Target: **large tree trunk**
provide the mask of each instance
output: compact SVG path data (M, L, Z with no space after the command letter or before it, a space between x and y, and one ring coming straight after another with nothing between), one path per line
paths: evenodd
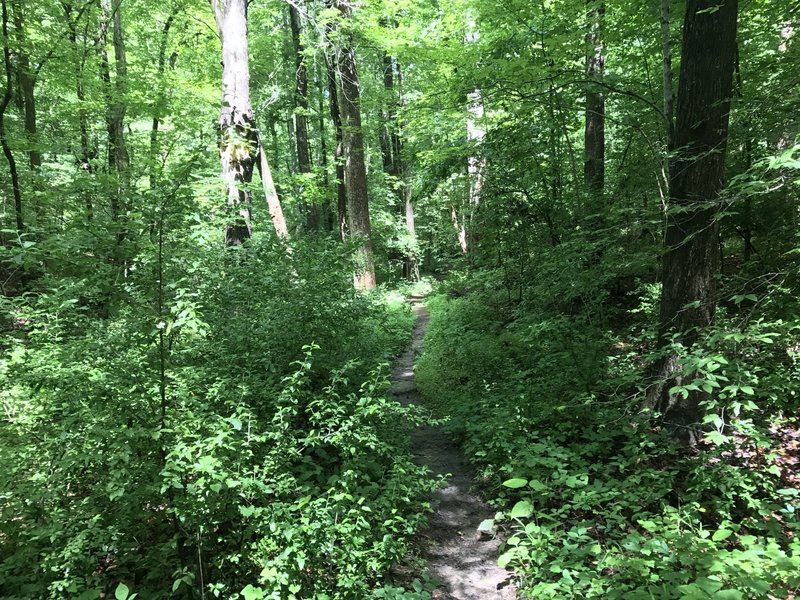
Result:
M586 58L586 68L587 78L590 82L586 95L584 143L584 181L589 196L590 212L595 213L603 206L603 196L605 172L605 107L604 96L598 87L593 86L591 82L600 80L604 74L604 48L602 36L605 7L603 3L598 4L593 0L587 0L587 14L588 28L586 39L589 48Z
M665 251L662 261L662 285L659 340L666 348L674 331L684 346L691 346L703 329L712 323L716 306L716 287L714 277L718 268L718 243L717 200L723 185L724 166L734 65L738 0L688 0L684 25L675 139L676 151L671 168L670 197L671 203L665 235ZM702 419L701 394L694 392L684 399L682 395L670 395L668 390L681 379L676 355L668 355L653 367L658 381L648 393L648 405L659 412L668 428L684 443L693 444L697 438L697 425Z
M288 239L288 232L268 164L265 149L261 146L250 99L247 27L247 0L210 0L213 10L222 46L222 98L219 121L219 145L223 180L225 182L229 213L225 231L226 246L241 245L252 235L251 215L252 199L249 188L256 165L260 169L265 198L273 225L279 238Z
M2 28L3 58L5 81L4 93L0 101L0 145L8 163L14 201L14 208L17 233L22 234L24 230L21 193L16 162L15 158L7 140L5 126L5 112L13 96L11 55L9 45L8 14L7 0L2 0L0 17Z
M252 180L258 141L250 98L249 77L246 0L211 0L222 46L222 101L218 123L219 133L219 145L223 180L225 182L229 214L225 230L225 242L227 246L243 244L251 235L251 195L248 187Z
M356 57L352 36L348 33L343 44L339 49L339 72L341 88L340 103L345 164L344 177L348 208L350 236L360 238L357 261L357 271L354 278L355 287L362 289L373 289L376 285L373 246L371 236L366 169L360 106L360 89L356 63ZM334 5L344 19L351 19L352 9L348 0L334 0Z
M485 132L483 121L485 110L483 95L480 87L476 87L468 93L466 107L467 111L466 128L467 143L473 147L474 151L467 159L468 191L468 210L465 214L461 225L463 235L460 235L459 242L465 254L474 247L479 238L476 228L477 212L480 207L486 162L481 146L485 137ZM465 44L471 44L477 42L480 38L480 32L473 17L468 12L466 27Z

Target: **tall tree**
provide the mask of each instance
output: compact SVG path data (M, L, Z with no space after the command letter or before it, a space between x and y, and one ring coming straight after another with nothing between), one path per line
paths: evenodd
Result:
M713 322L716 305L715 276L718 270L718 196L722 189L736 46L738 0L688 0L684 22L675 137L676 151L670 170L670 208L667 221L661 279L660 344L667 346L674 332L683 346L691 346L697 339L699 331ZM690 445L696 441L695 425L702 419L701 396L699 392L690 393L685 399L682 395L669 394L669 390L680 377L678 358L671 352L654 366L658 383L649 391L648 404L659 412L677 438Z
M255 151L258 143L250 97L250 76L248 59L247 0L211 0L222 48L222 100L218 124L219 132L219 146L223 179L227 189L228 208L231 212L225 231L225 245L239 245L251 236L251 194L249 190L255 164Z
M586 72L589 82L586 95L584 143L584 182L590 197L590 206L595 207L601 206L605 179L605 102L603 92L591 82L600 80L603 76L605 59L603 37L603 23L605 12L605 5L594 0L587 0L587 29L586 39L588 49L586 59Z
M76 58L75 63L74 77L76 97L79 103L78 114L79 142L79 149L75 156L75 161L79 170L86 174L92 174L94 170L93 160L98 156L97 146L90 140L89 129L89 121L85 104L87 99L84 78L87 54L86 46L79 43L79 22L89 6L88 2L77 10L70 2L64 1L62 6L67 26L67 37ZM91 222L94 217L94 209L91 191L85 188L83 194L87 222Z
M335 63L335 57L326 52L326 74L331 118L334 128L335 138L334 159L336 174L337 208L337 226L340 237L344 242L348 234L347 216L347 193L344 181L345 177L343 136L338 97L338 80ZM326 28L327 35L331 32L329 24Z
M124 121L126 112L127 74L127 64L122 19L122 0L101 0L100 47L101 77L103 82L106 101L106 124L108 139L108 163L116 179L116 189L111 195L111 216L117 227L117 241L121 242L125 237L125 228L119 221L127 206L127 201L129 170L129 157L125 137ZM114 51L115 78L112 84L110 62L107 52L109 25L112 29L112 43Z
M661 12L660 16L662 51L663 108L664 118L665 123L666 143L668 152L672 151L674 147L674 97L673 84L672 47L670 29L670 0L661 0Z
M403 142L397 117L398 109L402 102L402 76L399 63L394 57L384 52L383 61L383 78L386 97L383 108L380 141L384 170L392 180L408 239L404 259L404 277L413 281L419 279L419 268L414 251L416 231L413 206L406 164L402 157Z
M485 129L483 123L485 109L482 90L476 86L467 96L467 118L466 123L467 143L472 146L474 151L467 159L467 167L469 190L468 199L469 203L468 212L462 219L462 229L459 233L459 241L465 253L477 242L477 233L475 229L476 214L481 202L481 197L485 172L486 161L481 147L485 137ZM480 32L476 22L472 15L467 15L467 32L465 38L465 44L475 44L480 38Z
M36 172L41 166L42 160L37 138L37 112L36 101L34 92L39 70L33 67L28 51L24 23L25 8L20 1L14 7L14 27L18 41L17 60L18 83L20 94L22 98L28 160L31 169Z
M290 24L295 62L295 85L294 100L295 104L294 117L294 143L297 159L298 170L301 175L311 173L311 163L308 122L308 73L305 57L305 49L302 41L303 21L299 4L289 3ZM306 222L309 230L314 231L319 230L319 211L314 203L307 207Z
M343 42L338 49L338 67L341 90L339 100L342 124L344 160L345 158L344 179L347 198L350 236L360 238L357 262L357 270L354 280L356 288L369 289L376 287L374 258L369 209L365 155L361 116L360 86L358 77L356 55L352 33L350 29L352 20L352 6L348 0L333 0L334 6L339 12L345 24Z
M8 141L5 124L5 114L13 95L13 69L11 61L11 53L9 45L8 9L7 0L1 0L0 24L2 25L3 59L5 82L4 94L0 100L0 145L8 163L12 187L16 227L19 234L23 233L24 227L21 193L18 172L15 158Z
M260 170L265 199L276 234L282 239L288 238L288 231L281 206L274 186L265 151L261 144L250 99L250 78L248 48L247 0L211 0L222 48L222 100L218 124L219 132L219 145L223 179L227 189L228 208L232 213L225 229L225 245L240 245L252 235L251 215L252 199L249 188L256 165Z

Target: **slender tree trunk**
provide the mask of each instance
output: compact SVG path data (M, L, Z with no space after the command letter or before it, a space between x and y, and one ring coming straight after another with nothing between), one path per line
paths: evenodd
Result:
M299 173L304 174L311 173L311 161L309 141L308 122L308 74L305 59L305 49L302 43L301 35L303 28L301 12L296 4L290 3L289 8L292 38L296 69L295 82L295 103L294 120L295 146ZM307 207L306 222L309 231L319 231L320 223L318 207L313 202Z
M420 277L420 267L417 252L418 248L409 167L409 163L404 160L402 152L403 142L399 129L401 124L397 123L397 127L392 138L394 153L397 163L397 168L402 180L402 196L404 208L406 229L409 241L409 245L404 262L404 276L411 281L418 281ZM400 64L394 60L396 69L398 93L398 103L401 108L404 104L403 87L403 77Z
M78 45L78 29L77 18L73 16L73 5L64 2L63 8L68 28L68 37L74 51L80 58L77 62L74 75L76 95L79 102L78 114L79 136L80 147L76 160L77 167L83 172L89 174L93 173L94 169L92 162L98 156L97 148L90 144L88 119L85 107L86 97L83 79L86 55L84 51L80 51ZM86 219L88 223L92 223L94 216L94 210L91 192L87 188L83 193L86 212Z
M674 102L672 56L672 48L670 32L670 0L661 0L661 15L660 20L661 26L662 48L663 103L663 110L665 126L666 142L667 151L671 153L674 149L675 126L674 119Z
M400 89L402 78L400 66L394 58L384 52L383 63L383 71L384 89L387 97L382 114L382 125L380 138L384 170L392 179L408 238L407 248L403 258L404 266L404 278L414 281L419 280L419 268L415 254L416 238L414 213L407 166L402 156L403 141L400 134L397 113L398 108L402 103L402 93Z
M328 167L329 162L325 110L325 90L327 78L327 72L318 67L316 82L317 86L317 98L318 104L317 109L320 150L318 157L318 164L322 172L323 182L323 189L328 190L330 182ZM326 201L323 205L321 220L324 226L327 231L334 231L336 227L336 219L335 212L331 207L330 203Z
M163 81L167 63L167 50L170 30L175 18L175 11L167 19L162 27L157 60L157 72L158 88L154 102L150 139L150 155L149 176L151 190L157 190L159 183L160 165L158 165L161 150L160 145L159 126L164 113L167 96ZM175 54L170 62L174 64Z
M344 177L348 208L350 236L359 238L361 244L358 249L357 270L354 279L355 286L360 289L371 289L376 287L374 258L369 210L366 167L361 116L360 88L357 70L355 49L353 45L352 35L348 32L343 45L339 49L339 73L341 89L340 106L345 164ZM352 8L348 0L334 0L334 5L346 22L352 18Z
M475 216L481 201L485 164L480 147L485 137L485 131L481 122L485 111L481 89L476 88L468 96L467 141L475 146L476 150L475 154L468 157L469 201L470 210L469 215L470 226L469 231L469 246L473 246L477 235L474 226Z
M265 148L259 136L259 162L258 167L263 189L271 220L278 237L283 240L289 240L289 233L278 194L276 189L268 162Z
M24 225L21 193L16 161L7 139L5 125L5 113L13 95L13 73L11 61L11 55L9 45L8 10L6 0L0 0L2 3L1 7L2 11L0 15L2 28L3 57L5 76L5 86L4 93L0 101L0 145L8 163L11 180L17 233L21 235L24 231Z
M129 156L125 140L124 129L124 120L126 112L126 100L128 81L127 64L122 16L122 0L111 0L111 6L113 13L113 44L115 60L115 70L116 78L115 82L116 96L113 108L113 137L116 168L120 179L118 186L122 202L122 209L126 208L126 197L128 188L129 166Z
M334 159L336 171L337 206L337 217L339 234L342 241L346 240L348 233L347 198L347 193L345 188L344 153L342 126L338 98L338 85L336 71L331 57L326 57L327 65L326 65L331 117L335 133L335 142Z
M715 275L718 269L718 241L717 200L723 185L724 164L732 87L737 24L738 0L688 0L685 17L678 98L675 144L676 149L671 169L670 197L672 206L668 214L662 270L662 285L659 340L662 346L668 346L672 333L676 332L683 346L691 346L703 330L713 322L716 305ZM697 424L702 420L701 395L693 391L687 398L669 394L669 389L681 380L677 357L672 353L653 366L658 383L649 390L648 404L662 415L664 422L680 441L691 445L697 441Z
M119 244L124 240L126 233L123 225L119 222L127 207L129 157L125 141L124 128L124 120L126 111L127 73L127 65L122 24L121 0L101 0L102 14L101 18L100 41L101 76L104 86L107 105L108 163L116 178L116 189L111 195L111 216L117 227L116 237ZM112 41L115 59L115 81L112 86L110 63L107 53L109 23L112 28Z
M382 159L383 169L385 173L396 178L395 160L393 155L392 134L395 124L395 112L393 60L389 53L384 52L383 57L383 69L382 73L383 77L384 89L386 97L381 114L381 126L379 138Z
M584 142L584 182L590 198L590 212L597 212L603 205L603 197L605 173L605 105L603 93L590 82L586 98ZM586 39L589 49L586 59L586 67L587 79L591 82L602 80L604 73L603 23L605 11L605 5L594 0L587 0L587 14L588 28Z
M745 196L743 209L741 233L743 240L743 261L746 263L751 260L753 247L752 240L752 198L749 194ZM750 134L752 129L752 119L748 114L743 120L742 127L745 131L744 154L744 166L747 171L752 167L753 153L753 140ZM734 68L735 72L734 89L735 96L741 100L744 96L742 75L741 74L739 47L737 42L736 48Z
M25 48L25 41L23 19L23 7L17 5L14 16L14 24L20 48L17 52L18 82L24 110L24 123L30 169L35 172L41 167L42 162L41 153L38 146L37 127L37 112L35 96L35 88L37 75L31 66L30 58Z

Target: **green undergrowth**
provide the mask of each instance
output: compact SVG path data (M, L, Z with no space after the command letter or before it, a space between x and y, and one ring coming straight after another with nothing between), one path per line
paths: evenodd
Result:
M131 266L113 302L99 308L91 300L103 293L90 278L63 276L57 287L43 280L35 292L5 301L4 309L14 326L4 337L0 370L3 416L0 431L0 598L39 598L281 598L353 599L404 596L382 580L391 566L409 553L411 538L424 520L432 479L410 459L407 429L428 418L419 409L405 408L387 396L389 363L408 342L414 316L398 294L353 292L349 264L335 244L295 244L291 263L278 245L254 239L248 247L222 252L175 236L160 264L156 247ZM163 288L152 288L159 266L163 271Z
M479 473L485 493L498 506L497 516L480 524L485 533L503 532L508 538L499 561L516 572L522 598L723 599L792 598L800 585L800 549L798 508L796 395L800 390L797 366L797 331L759 306L762 317L743 324L722 312L717 327L690 352L680 348L687 387L708 390L706 437L695 450L678 449L642 412L645 368L653 338L655 289L642 285L633 296L637 303L605 304L603 312L588 304L567 312L544 302L509 302L499 282L484 274L484 280L462 280L427 301L431 316L423 352L416 367L417 382L433 410L450 418L450 433L461 442ZM731 303L732 311L747 300L738 297Z

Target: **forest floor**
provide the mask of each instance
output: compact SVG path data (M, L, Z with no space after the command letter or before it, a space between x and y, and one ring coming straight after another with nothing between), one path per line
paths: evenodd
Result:
M418 462L428 467L435 476L445 475L448 483L433 494L432 500L433 512L429 519L429 527L422 532L421 544L429 576L440 585L433 593L434 600L513 600L516 596L510 573L496 564L502 540L479 533L477 529L482 520L494 517L494 511L471 490L475 484L474 476L461 449L451 442L441 427L423 426L412 432L412 450ZM397 361L392 380L392 393L402 403L424 404L423 400L416 387L414 372L414 357L421 349L428 319L428 314L420 297L412 297L412 305L417 319L413 332L412 345Z

